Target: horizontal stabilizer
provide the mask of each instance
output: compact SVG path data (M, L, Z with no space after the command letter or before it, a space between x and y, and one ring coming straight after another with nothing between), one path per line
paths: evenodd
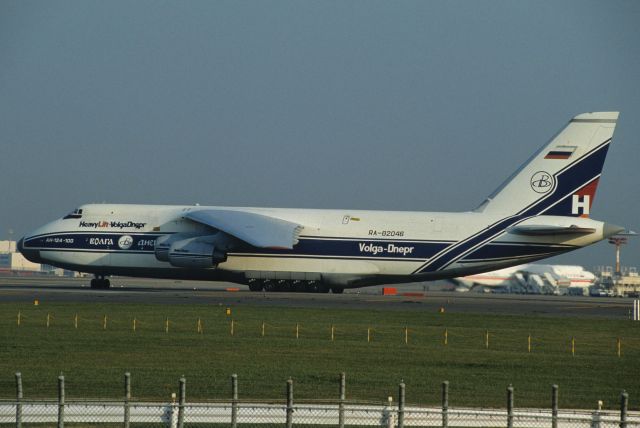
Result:
M269 248L292 249L294 245L298 243L298 236L302 229L301 225L277 218L245 211L204 209L189 212L184 216L193 221L206 225L224 232L252 245L261 248Z
M508 230L509 233L517 235L532 236L555 235L583 235L597 232L595 228L585 227L580 227L576 225L566 226L533 225L525 225L521 226L516 226Z

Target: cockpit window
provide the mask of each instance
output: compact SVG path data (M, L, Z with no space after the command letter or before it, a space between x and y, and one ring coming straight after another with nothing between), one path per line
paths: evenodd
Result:
M62 218L65 219L77 219L82 218L82 214L83 210L81 209L76 209L64 217Z

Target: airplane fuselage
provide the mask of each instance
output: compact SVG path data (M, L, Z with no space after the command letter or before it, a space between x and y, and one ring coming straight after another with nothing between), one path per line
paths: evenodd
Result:
M589 219L542 216L527 220L518 224L546 223L579 225L596 229L593 234L578 236L530 236L512 235L507 227L477 244L471 239L502 220L501 216L473 212L457 213L254 208L95 204L81 207L82 216L56 220L35 231L21 243L22 251L45 263L70 269L102 275L121 275L172 278L221 279L243 282L252 279L271 279L323 281L348 287L394 281L408 282L454 277L527 262L562 253L603 239L603 223ZM211 208L256 213L304 225L294 249L260 248L244 245L230 251L215 269L185 269L157 259L154 250L158 237L173 234L207 234L210 228L186 219L185 213ZM444 260L433 266L428 263L438 255ZM451 251L463 245L465 241L471 241L463 251Z
M622 228L590 219L591 208L618 116L617 111L580 114L515 172L473 212L456 213L254 208L134 205L86 205L28 235L19 242L20 251L30 260L96 274L92 286L99 288L109 284L103 277L110 275L226 280L248 283L253 290L270 289L275 281L286 288L305 283L312 289L316 283L331 284L333 290L378 283L418 281L458 277L534 261L589 245L619 232Z

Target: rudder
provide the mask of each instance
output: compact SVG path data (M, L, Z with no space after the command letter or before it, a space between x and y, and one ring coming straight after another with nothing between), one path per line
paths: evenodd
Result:
M527 211L536 210L536 215L585 216L589 215L608 148L617 122L618 112L597 112L581 114L573 118L567 126L538 151L513 174L475 210L488 213L515 214Z

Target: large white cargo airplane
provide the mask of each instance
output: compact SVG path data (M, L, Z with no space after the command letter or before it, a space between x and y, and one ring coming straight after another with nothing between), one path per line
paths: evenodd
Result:
M344 288L384 283L421 281L458 277L520 264L556 255L592 244L623 230L619 227L588 218L603 165L618 117L617 111L580 114L528 160L474 211L457 213L255 208L94 204L81 206L68 215L39 228L19 241L19 249L29 260L93 274L92 288L108 288L110 275L184 279L221 280L248 284L252 291L282 289L342 292Z
M581 288L588 289L596 283L597 279L596 275L586 270L582 266L566 265L524 264L488 272L473 274L451 280L456 284L462 285L469 288L479 287L498 288L504 288L512 290L519 290L529 293L558 293L563 294L568 292L567 288Z

